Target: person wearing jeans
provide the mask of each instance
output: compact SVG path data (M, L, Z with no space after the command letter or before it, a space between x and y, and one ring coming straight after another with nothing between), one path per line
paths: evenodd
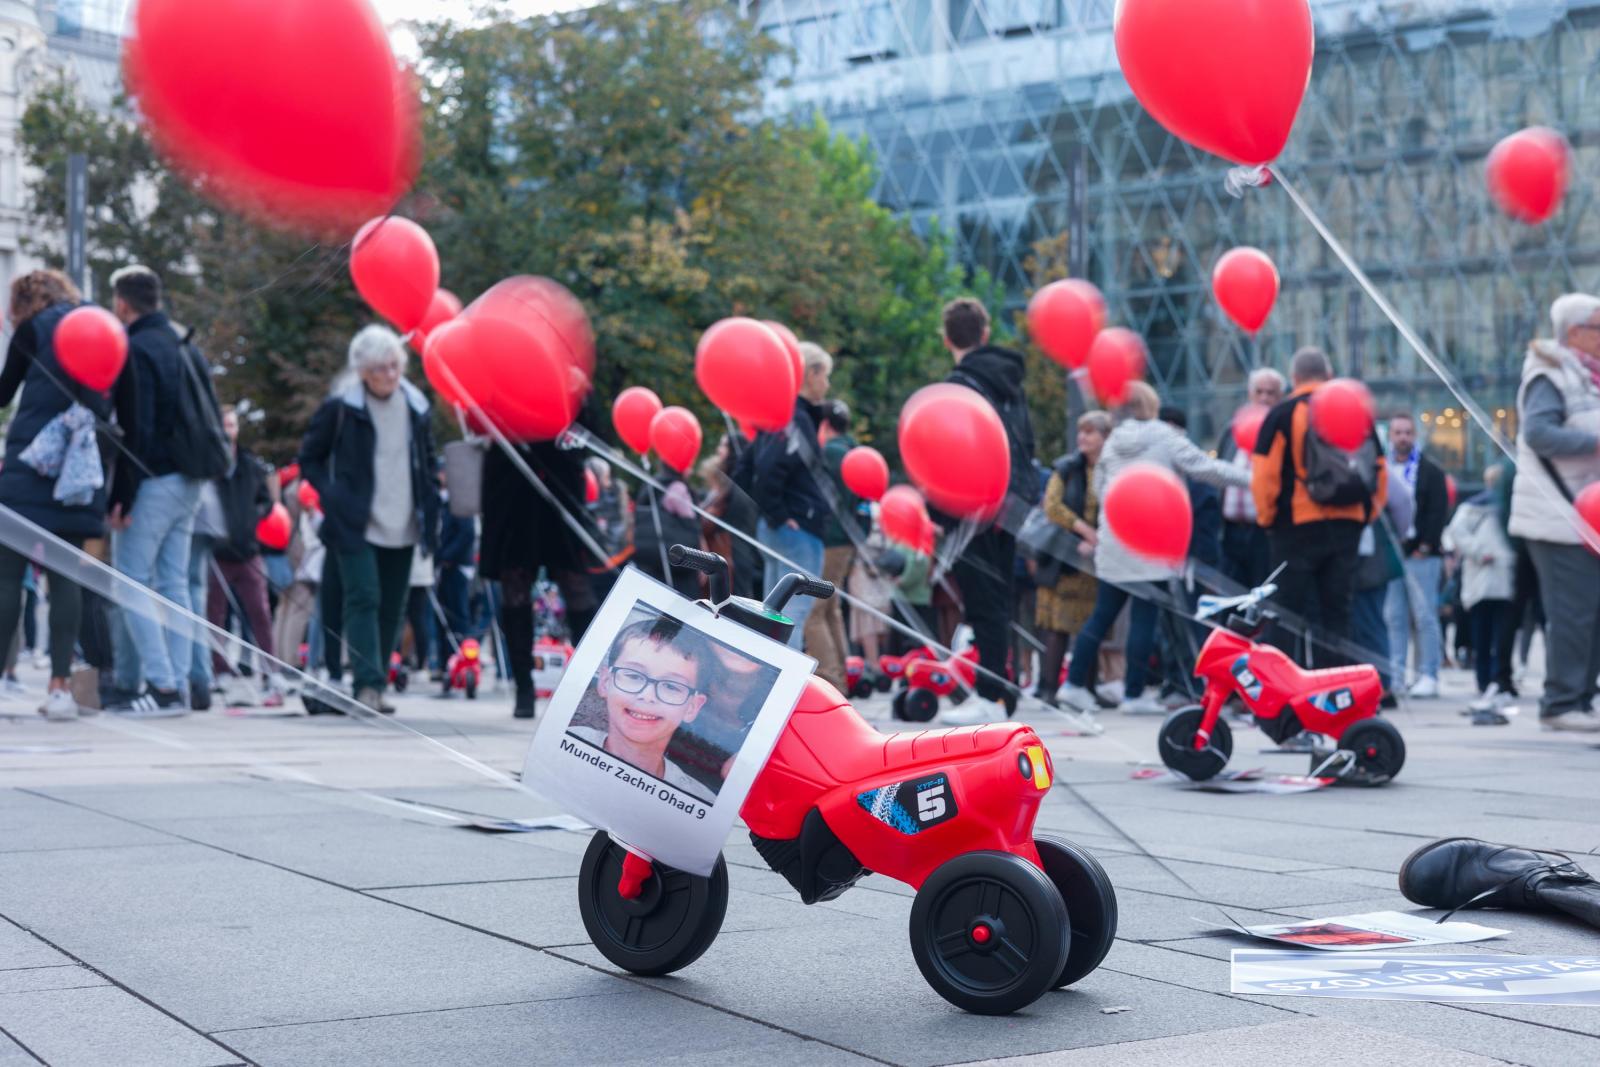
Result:
M1413 699L1438 697L1438 677L1442 656L1442 630L1439 617L1440 597L1443 576L1441 540L1449 514L1448 489L1443 471L1417 447L1415 422L1409 414L1399 414L1390 419L1389 434L1392 453L1390 463L1411 489L1415 502L1415 516L1409 529L1402 529L1405 574L1390 583L1386 607L1390 651L1396 679L1404 679L1411 629L1417 633L1417 679L1407 692Z
M362 329L350 343L348 364L355 381L343 377L313 417L302 444L299 462L302 473L317 491L325 514L320 532L332 574L335 568L342 587L342 631L351 669L356 700L373 711L393 712L382 700L390 656L398 640L416 546L430 553L436 548L439 502L428 402L422 392L404 379L405 349L391 330L375 325ZM332 621L325 598L324 621ZM330 644L330 674L334 665Z
M764 594L772 589L783 576L797 569L811 576L821 576L824 570L825 550L822 539L802 528L791 519L774 527L764 517L758 520L757 540L774 553L791 562L781 562L771 554L764 557L763 582ZM792 648L803 649L805 626L815 604L814 597L794 596L783 611L796 624L788 642Z

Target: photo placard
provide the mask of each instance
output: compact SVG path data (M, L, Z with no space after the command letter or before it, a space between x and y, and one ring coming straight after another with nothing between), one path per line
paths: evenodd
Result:
M694 874L709 875L744 802L815 667L814 659L713 613L632 567L624 571L591 623L547 705L525 761L522 781L571 813L654 859Z

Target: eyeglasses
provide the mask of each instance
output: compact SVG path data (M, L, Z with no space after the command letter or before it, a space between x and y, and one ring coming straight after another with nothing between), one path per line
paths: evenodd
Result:
M400 364L395 363L383 363L369 366L362 372L368 374L380 374L384 376L398 376L401 372Z
M645 692L647 688L654 686L654 699L662 705L672 707L683 706L697 691L692 687L677 681L654 679L634 669L613 667L611 671L611 680L616 689L627 695L637 695Z

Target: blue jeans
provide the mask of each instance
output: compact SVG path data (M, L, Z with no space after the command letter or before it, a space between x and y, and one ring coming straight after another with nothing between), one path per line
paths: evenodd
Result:
M773 529L764 518L758 520L757 538L760 543L796 564L809 576L821 578L824 560L824 546L821 539L803 530L783 525ZM805 625L815 601L810 597L795 596L785 608L783 613L794 622L794 629L787 643L793 648L803 651ZM791 571L791 567L768 556L764 556L763 595L770 592L780 578Z
M196 534L192 539L188 570L191 611L203 618L207 617L207 599L209 570L212 558L212 538ZM202 684L209 688L213 681L209 651L210 634L203 635L197 633L192 645L188 674L191 685Z
M194 522L201 482L174 473L147 479L140 485L130 514L132 523L113 538L113 564L123 575L187 610L191 610L189 562ZM192 624L187 619L173 619L165 626L138 611L124 609L123 616L146 682L156 690L179 690L190 665ZM126 679L125 671L118 670L118 679Z
M1439 616L1442 564L1438 556L1405 559L1405 575L1389 584L1385 611L1389 635L1389 654L1393 663L1393 675L1397 684L1405 679L1411 629L1415 628L1417 635L1417 675L1437 680L1442 656L1442 634Z
M1097 660L1100 646L1125 604L1131 599L1124 692L1126 699L1135 699L1142 694L1149 662L1153 650L1158 608L1152 600L1132 596L1128 590L1105 582L1099 582L1094 609L1073 645L1068 673L1068 684L1082 688L1087 687Z
M1386 690L1394 691L1395 683L1390 656L1389 637L1385 616L1388 584L1380 584L1373 588L1356 591L1353 597L1351 615L1351 639L1360 648L1356 654L1362 662L1370 663L1376 667Z

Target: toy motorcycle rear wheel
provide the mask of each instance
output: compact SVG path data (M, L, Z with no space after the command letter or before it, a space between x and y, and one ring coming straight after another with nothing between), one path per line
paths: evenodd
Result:
M1357 723L1350 727L1339 741L1340 748L1354 752L1357 768L1374 778L1386 781L1396 776L1404 764L1406 751L1402 736L1394 725L1383 718L1371 718Z
M911 689L906 692L903 708L903 719L914 722L927 722L932 720L938 712L939 700L933 692L923 689Z
M879 673L874 680L874 684L877 691L881 693L889 693L893 685L893 679L886 674Z
M917 892L911 912L909 933L913 954L925 979L945 1000L971 1013L990 1015L1008 1014L1029 1005L1054 985L1068 957L1070 936L1066 903L1046 874L1027 860L1009 853L985 851L963 854L938 867Z
M702 955L716 937L725 916L729 887L726 865L720 854L710 878L700 877L657 863L637 898L629 901L617 892L626 851L602 831L595 834L584 856L578 881L580 914L592 943L607 959L623 969L639 975L664 975L681 969Z
M1167 767L1194 781L1203 781L1212 778L1226 766L1232 750L1231 729L1223 718L1218 717L1207 746L1199 751L1193 745L1204 712L1200 706L1194 705L1173 711L1163 722L1158 741L1160 756Z
M1118 907L1114 887L1106 872L1092 855L1072 842L1053 836L1035 837L1045 872L1065 902L1071 933L1066 960L1052 987L1059 988L1075 983L1096 969L1104 959L1114 940L1118 923Z

